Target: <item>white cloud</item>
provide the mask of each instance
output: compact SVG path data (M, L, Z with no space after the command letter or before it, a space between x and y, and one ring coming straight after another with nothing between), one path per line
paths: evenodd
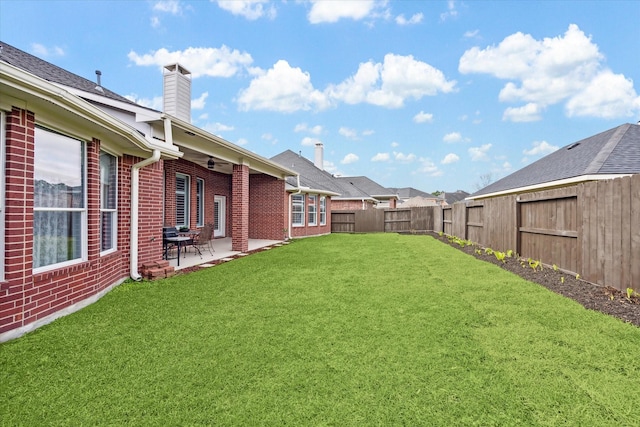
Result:
M527 156L540 156L549 154L557 150L560 147L552 145L545 141L534 141L532 144L532 148L527 150L527 149L523 150L523 154Z
M182 13L182 7L180 1L176 0L162 0L154 3L152 9L153 11L167 13L174 15L178 15Z
M399 143L394 141L395 142L393 142L389 145L392 145L390 146L394 148L399 146L400 145Z
M351 164L356 162L360 159L359 158L356 154L350 153L349 153L341 160L341 164Z
M355 1L332 1L312 0L312 7L308 14L308 19L311 24L328 23L334 23L341 19L351 19L356 21L377 16L377 9L386 5L386 1L365 0Z
M206 100L208 96L208 92L204 92L199 98L191 100L191 108L197 110L204 109L204 108L206 104Z
M470 139L468 138L463 137L459 132L452 132L447 134L443 137L443 141L448 143L465 142L470 142Z
M255 20L265 16L270 19L274 19L278 13L273 5L266 7L269 4L269 0L218 0L217 3L219 7L235 15L243 16L245 18L249 20Z
M339 134L349 139L356 139L358 138L358 134L356 130L344 127L340 127L339 132Z
M304 137L301 142L301 145L315 147L316 144L321 143L323 142L317 138L309 137Z
M443 164L450 164L458 162L460 158L459 157L459 156L453 153L448 153L441 162Z
M538 121L542 119L541 114L542 110L538 104L534 103L529 103L521 107L509 107L504 111L502 120L506 121L517 122L529 122Z
M409 163L413 162L417 159L416 155L411 153L406 155L404 153L400 152L393 152L394 158L397 161L403 163Z
M466 38L474 38L478 37L479 33L479 29L478 31L477 29L472 31L470 30L465 32L463 36Z
M305 123L300 123L295 126L294 131L294 132L298 133L299 132L307 132L315 135L319 135L321 134L323 130L322 126L318 125L311 127L310 127Z
M433 120L433 114L421 111L413 117L413 121L417 123L431 123Z
M414 25L419 23L423 21L424 16L421 12L416 14L412 15L410 19L407 20L402 14L397 16L395 20L397 24L402 26L407 25Z
M628 117L637 115L640 111L640 98L634 89L632 80L626 78L620 74L613 74L610 70L605 70L594 78L585 89L572 97L567 103L565 107L566 112L569 117L578 116L585 116L605 118Z
M369 136L374 134L376 132L373 130L364 130L362 133L363 136Z
M163 109L163 96L158 96L150 99L148 98L138 98L137 94L131 94L129 95L125 95L125 99L126 98L142 106L160 111L164 110Z
M64 49L57 46L51 47L47 47L41 44L37 43L32 43L31 48L34 55L47 57L52 56L64 56L65 54Z
M376 162L385 162L390 160L390 156L389 153L378 153L373 157L372 157L371 161Z
M150 19L150 23L152 28L156 28L160 27L161 23L159 18L156 16L152 16Z
M288 113L301 110L321 109L326 108L329 104L324 94L314 89L310 79L310 75L299 68L293 68L284 60L279 60L274 66L265 73L252 80L248 88L241 91L238 97L238 103L242 111L257 110L266 110L284 112Z
M220 48L198 48L190 47L182 51L175 51L171 52L164 48L162 48L154 52L140 55L133 51L129 52L128 58L138 66L154 66L163 67L168 64L172 64L179 63L192 73L192 78L197 78L202 76L219 77L230 77L238 73L241 69L249 66L253 61L250 54L231 49L224 45Z
M239 138L235 143L236 145L243 146L248 144L248 140L244 138Z
M261 135L261 139L265 140L272 143L273 145L277 144L278 140L278 139L273 136L273 135L269 133L265 133Z
M489 160L487 153L492 146L492 144L484 144L479 147L472 147L468 149L468 152L471 157L471 161L485 161Z
M326 92L329 97L350 104L366 103L389 108L398 108L403 106L406 99L412 98L418 100L425 96L434 96L439 92L446 93L454 91L456 82L447 80L442 72L428 64L417 60L411 55L406 56L386 54L383 63L373 63L372 61L361 63L356 73L337 85L331 85L327 88Z
M611 118L633 115L640 111L640 102L631 81L622 75L614 73L603 66L604 56L600 52L598 46L575 25L571 24L563 35L552 38L537 40L530 35L518 32L507 37L498 45L481 49L475 47L466 51L459 60L459 71L464 74L471 73L485 73L508 81L499 93L499 99L503 102L526 102L527 106L505 111L505 119L526 119L521 121L530 121L538 115L526 113L536 107L540 112L547 106L566 101L565 110L568 116L575 115Z
M222 123L217 122L215 123L208 123L201 127L210 133L220 136L220 132L230 131L234 130L234 127L232 126L222 124Z
M417 173L424 174L433 177L441 176L443 173L437 166L434 162L427 158L420 158L421 166L418 168Z
M458 13L455 2L454 0L449 0L447 3L447 12L441 13L440 18L441 21L444 21L450 18L454 18L457 17Z

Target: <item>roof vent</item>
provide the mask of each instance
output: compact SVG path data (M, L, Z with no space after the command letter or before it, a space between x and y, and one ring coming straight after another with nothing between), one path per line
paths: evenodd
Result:
M97 90L101 92L104 92L102 87L101 86L101 76L102 74L100 70L95 70L95 72L97 80L97 85L95 88L95 90Z
M568 148L567 146L567 150L570 150L580 145L580 143L578 142L576 143L575 143L571 145Z

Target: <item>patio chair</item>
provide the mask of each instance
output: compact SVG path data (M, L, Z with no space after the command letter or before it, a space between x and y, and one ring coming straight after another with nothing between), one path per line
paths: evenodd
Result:
M214 229L212 224L205 224L201 230L200 228L200 233L196 237L196 241L194 242L197 248L201 251L206 248L212 256L214 251L215 252L212 241L213 237L213 233Z

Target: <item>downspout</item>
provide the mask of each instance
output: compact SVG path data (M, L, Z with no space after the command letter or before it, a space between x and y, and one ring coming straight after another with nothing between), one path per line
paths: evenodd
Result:
M142 278L138 270L138 252L139 206L138 202L139 196L139 170L160 160L161 152L157 149L153 149L152 156L132 166L131 189L131 206L130 245L130 277L134 280L138 281ZM170 119L165 117L164 121L165 141L171 145L173 144L172 132Z
M300 174L296 175L297 181L297 191L295 192L289 193L288 214L288 239L291 239L292 237L291 231L292 227L292 196L295 194L300 194L301 192L300 181Z

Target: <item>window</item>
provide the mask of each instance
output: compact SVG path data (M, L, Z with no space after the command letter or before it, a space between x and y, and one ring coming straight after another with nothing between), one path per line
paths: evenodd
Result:
M309 195L308 198L308 224L312 226L316 226L317 224L317 196L315 195Z
M189 227L189 205L190 177L182 174L176 174L176 227Z
M100 230L101 252L112 251L116 249L117 222L117 158L101 150L100 155Z
M320 225L326 225L326 197L321 195L320 200L319 210L320 218Z
M204 180L197 177L196 184L196 222L198 227L204 227Z
M297 227L304 226L304 201L305 197L304 194L294 194L292 197L292 226Z
M34 269L59 267L86 259L86 177L85 144L81 141L37 127L35 131L34 175L34 190L33 265Z

